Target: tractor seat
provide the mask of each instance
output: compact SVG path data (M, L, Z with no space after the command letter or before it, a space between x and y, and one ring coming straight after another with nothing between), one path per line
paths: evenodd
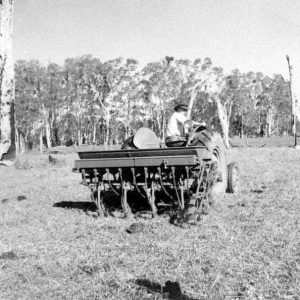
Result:
M165 142L166 146L169 147L182 147L186 145L187 139L183 137L177 136L169 136L171 137L166 137Z

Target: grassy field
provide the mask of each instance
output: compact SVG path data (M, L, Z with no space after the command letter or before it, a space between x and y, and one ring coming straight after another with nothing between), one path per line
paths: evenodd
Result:
M237 161L240 165L242 185L241 191L237 194L228 194L221 196L199 226L186 229L170 225L168 216L161 216L154 220L142 218L134 220L144 225L142 232L130 234L125 231L133 221L117 217L95 218L89 200L89 189L79 184L81 175L70 173L76 154L59 155L60 165L49 165L47 155L29 154L20 158L15 168L0 166L0 299L186 299L300 299L300 151L285 147L244 147L229 149L228 159Z
M243 137L245 138L234 137L230 139L231 142L233 147L256 147L260 148L267 147L265 148L272 147L291 147L295 145L295 141L293 136L289 136L281 137L273 136L275 137L263 137L251 138ZM297 137L297 144L299 144L300 142L300 137Z

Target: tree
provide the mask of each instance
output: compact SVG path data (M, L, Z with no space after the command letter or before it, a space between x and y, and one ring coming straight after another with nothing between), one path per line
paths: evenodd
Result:
M212 66L212 62L210 58L205 58L203 64L202 64L200 59L196 59L191 67L187 66L188 67L185 73L183 90L188 93L188 110L187 117L190 119L195 100L198 94L205 91L207 84L211 75Z
M229 140L229 133L230 119L232 110L232 106L234 98L234 94L232 94L228 88L230 89L230 80L223 75L222 69L218 68L214 68L214 72L210 82L208 84L207 91L210 91L210 96L215 102L217 106L217 110L218 116L222 130L222 134L225 146L228 148L230 147Z
M273 76L272 95L273 103L275 110L275 114L274 119L275 123L274 125L275 129L275 133L279 135L287 135L291 130L291 121L292 123L291 108L292 104L290 100L290 92L289 83L284 79L282 75L276 74Z
M13 18L13 0L1 0L0 3L0 159L10 159L15 157L16 148L15 143L14 116L14 70L12 50Z
M137 60L129 59L125 61L121 58L104 63L106 84L108 88L106 95L100 103L104 113L106 133L104 144L108 144L112 142L113 136L117 134L113 128L120 129L120 124L124 127L125 137L127 137L130 131L129 126L132 120L132 111L134 104L134 90L140 79L140 77L137 71L138 64ZM120 122L119 125L116 121Z
M60 124L64 126L61 129L61 134L65 135L66 134L76 140L78 144L95 142L96 132L96 126L100 119L102 114L99 101L105 94L104 81L102 65L99 59L94 58L90 55L85 55L75 59L66 59L65 61L63 73L62 84L61 97L63 106L61 108L65 107L65 113L67 117L62 118ZM68 127L72 122L73 126L73 132L69 131Z
M142 71L142 82L144 86L144 91L147 95L148 104L150 112L150 118L155 121L153 125L153 129L163 140L167 121L169 109L179 97L183 81L182 80L182 75L175 63L172 63L174 59L168 56L161 61L148 64Z
M223 73L223 69L218 67L213 67L211 60L207 58L204 63L201 67L202 73L203 74L199 76L200 80L194 85L202 89L206 95L206 99L216 105L216 110L222 131L223 139L226 147L229 147L229 130L230 120L232 109L232 105L234 98L235 100L234 93L231 91L232 87L232 81L230 76L225 76Z
M135 125L139 123L144 123L144 117L147 115L143 112L145 104L142 98L140 93L141 85L141 74L137 72L138 62L132 59L127 59L127 60L123 67L122 76L121 76L118 84L120 87L118 94L114 102L114 110L113 115L115 120L120 122L120 125L116 124L115 128L120 130L120 126L122 128L125 134L125 139L131 134L134 129ZM118 135L115 131L114 134L117 141L119 139L115 136Z
M215 117L217 114L216 106L212 100L208 97L207 88L209 82L212 75L213 68L212 67L212 63L210 58L205 58L202 63L200 59L196 59L192 64L189 60L179 60L176 62L182 76L182 84L181 91L179 97L180 101L188 104L188 118L199 120L206 121L206 123L213 127L215 126Z
M25 148L31 147L30 145L34 143L35 137L33 133L37 127L41 127L43 118L40 95L42 89L41 84L41 74L43 69L40 65L38 61L32 60L30 61L17 61L15 65L15 107L16 129L16 135L17 139L16 141L17 151L21 152L25 150ZM43 133L41 128L41 132Z
M108 144L122 141L140 127L145 126L150 128L163 139L166 122L176 102L183 102L189 104L191 119L204 121L215 130L221 130L225 142L229 147L229 133L238 134L288 134L291 119L289 115L290 105L288 84L280 74L271 78L259 72L240 73L237 69L226 75L222 69L214 66L209 58L203 60L197 59L193 62L185 59L175 60L170 56L160 61L149 63L140 72L137 60L119 58L103 62L89 54L78 58L67 58L63 67L53 64L43 66L37 61L18 61L15 66L16 80L16 123L18 144L26 143L27 147L35 146L41 141L40 145L58 143L71 144L75 142Z

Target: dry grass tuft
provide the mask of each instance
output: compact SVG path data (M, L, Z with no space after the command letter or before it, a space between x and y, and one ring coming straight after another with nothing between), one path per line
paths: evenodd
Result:
M62 167L73 162L71 161L77 156L73 153L69 154L52 154L52 155L36 153L25 153L17 156L15 160L14 165L15 169L20 170L38 169L43 168L47 168L53 166L57 166Z
M34 168L43 168L47 166L47 163L46 156L38 153L24 153L19 155L18 155L15 160L14 165L15 169L20 170L28 170Z
M15 169L26 170L27 170L31 168L32 168L32 167L29 162L28 158L23 155L20 155L16 157L14 164Z
M49 164L53 166L54 165L58 166L62 166L66 164L66 162L63 158L59 157L56 155L57 156L51 155L48 156Z

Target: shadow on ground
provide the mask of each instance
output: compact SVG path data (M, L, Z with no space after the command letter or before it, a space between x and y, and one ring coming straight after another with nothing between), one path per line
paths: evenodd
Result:
M137 214L144 211L150 211L151 209L148 203L146 198L141 196L138 192L133 191L128 193L128 203L133 213ZM54 204L53 207L57 207L67 209L76 209L81 210L87 213L90 212L96 212L97 210L96 204L92 201L62 201ZM103 202L105 207L108 212L118 211L122 210L121 202L120 197L113 192L109 191L104 194ZM172 215L174 212L174 207L170 203L166 203L161 200L161 197L158 196L159 200L156 204L157 209L159 215L164 214L168 214Z
M137 279L134 283L141 287L146 288L148 293L155 294L161 294L163 295L163 299L176 300L197 300L199 299L193 298L192 298L182 293L180 286L181 285L177 282L168 281L162 286L161 284L145 279Z
M73 201L62 201L54 204L53 207L56 207L68 209L76 209L81 210L85 212L96 212L97 210L96 204L92 202L88 202L78 201L79 202Z

